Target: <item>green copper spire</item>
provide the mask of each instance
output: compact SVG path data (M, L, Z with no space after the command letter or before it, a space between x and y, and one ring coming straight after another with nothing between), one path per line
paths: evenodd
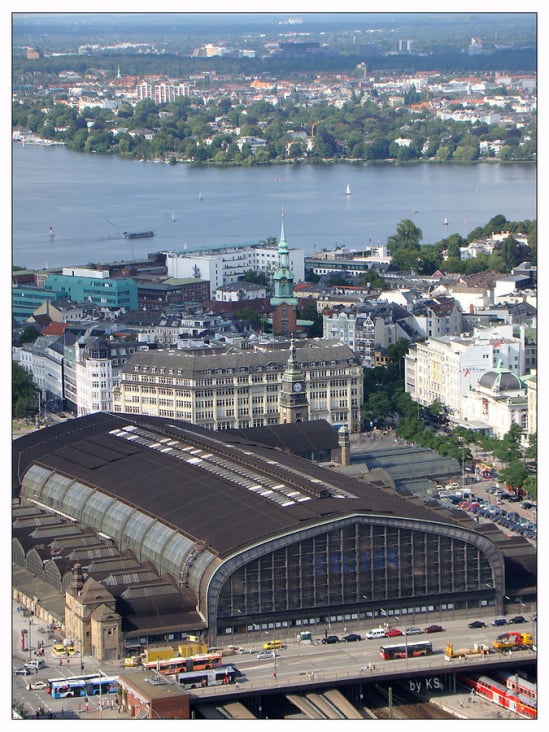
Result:
M281 226L280 237L278 245L278 266L273 276L274 296L271 300L271 305L277 305L284 302L293 305L297 305L297 298L294 297L293 290L294 276L290 266L290 258L288 245L286 241L284 225L284 213L281 209Z
M281 229L280 233L278 251L280 255L288 253L288 246L286 241L284 225L284 212L281 208Z

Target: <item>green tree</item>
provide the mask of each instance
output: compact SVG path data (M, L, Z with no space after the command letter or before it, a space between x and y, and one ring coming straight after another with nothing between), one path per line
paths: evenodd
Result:
M307 301L300 307L299 314L300 319L311 321L312 325L309 329L309 337L313 338L316 337L322 337L323 333L323 319L322 314L318 312L316 303L313 299L312 301Z
M366 422L373 422L382 423L393 414L393 406L391 398L384 391L376 391L369 394L365 401L363 411L364 418Z
M12 418L29 418L35 416L38 411L38 401L37 390L31 376L18 364L14 362L12 364Z
M247 282L261 285L268 286L269 282L268 277L266 273L262 271L255 271L250 269L245 272L239 279Z
M242 320L247 320L253 323L257 327L259 327L261 323L261 315L256 308L250 305L237 309L234 313L235 318Z
M386 282L380 275L376 270L372 269L367 272L362 273L358 278L358 284L362 287L370 287L374 289L385 289L386 285Z
M529 435L529 442L528 446L525 451L525 456L528 458L537 460L537 432Z
M30 325L25 327L20 336L18 340L18 344L22 345L26 343L34 343L40 335L40 331L34 325Z
M515 461L508 466L499 471L499 478L504 484L514 488L522 487L530 476L523 463L519 461Z
M396 233L388 237L387 243L392 253L401 248L409 250L419 250L421 240L423 235L421 229L414 224L410 219L402 219L397 226Z

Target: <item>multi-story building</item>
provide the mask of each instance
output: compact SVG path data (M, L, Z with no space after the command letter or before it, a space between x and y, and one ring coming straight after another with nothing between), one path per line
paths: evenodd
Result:
M64 394L69 409L79 416L101 411L113 411L113 391L120 379L121 369L131 355L138 350L148 350L148 344L132 342L105 337L105 333L100 329L92 327L80 331L76 329L66 331L63 337L64 347Z
M191 302L196 303L207 302L210 298L210 285L208 281L194 278L189 278L181 280L167 280L160 282L138 282L138 309L156 310L175 305L180 305Z
M46 279L45 288L55 293L56 297L68 298L78 302L88 301L101 306L116 308L122 307L128 310L138 309L138 286L132 278L110 278L107 270L100 270L81 268L63 268L62 274L52 273Z
M323 337L330 340L335 340L349 345L356 353L364 367L372 367L378 364L376 360L376 351L382 352L402 338L410 340L423 335L421 328L413 315L400 306L393 303L380 302L376 304L365 304L352 308L328 310L323 311Z
M437 401L447 407L453 422L459 423L466 419L467 415L466 401L479 380L486 372L497 367L504 367L518 377L523 373L520 368L521 358L521 343L519 339L497 337L492 333L491 338L488 333L482 336L429 338L426 342L413 344L405 358L405 389L415 401L425 406Z
M497 367L484 373L464 398L462 408L462 425L482 430L500 439L508 432L512 425L516 424L520 426L526 436L530 427L528 389L527 381L519 378L507 368Z
M280 397L282 378L288 366L288 341L282 346L274 342L256 346L251 350L226 349L222 352L206 350L194 353L174 350L155 350L135 353L123 367L120 384L114 389L114 412L169 417L188 421L199 426L215 430L266 426L280 423ZM360 431L363 396L362 366L353 351L346 345L314 339L296 343L295 367L304 375L300 381L308 402L308 420L324 419L335 426L348 425L350 433Z
M328 311L323 314L323 338L347 344L356 354L364 367L373 367L375 360L375 325L369 313L340 311L336 312Z
M163 348L181 348L186 341L193 340L201 341L230 333L235 329L232 321L210 311L202 311L197 309L185 312L159 311L142 311L123 314L118 320L118 325L124 332L133 334L136 340Z
M136 98L138 102L144 99L153 99L156 104L163 104L172 102L179 97L190 96L190 88L188 84L169 81L162 81L158 79L144 79L139 82L136 87Z
M12 359L33 376L33 381L42 396L46 398L63 399L63 354L55 347L58 340L58 336L41 336L33 343L28 343L13 349Z
M32 285L15 285L12 289L12 316L16 321L23 322L29 319L44 302L50 301L54 301L59 297L56 293L49 289Z
M420 326L423 332L426 337L456 336L461 334L463 330L463 325L462 310L459 304L454 298L444 297L428 298L416 302L413 311L416 321Z
M210 284L210 290L213 292L224 285L236 282L248 271L263 272L270 278L278 268L279 255L277 246L243 244L217 248L191 251L171 252L166 252L166 264L168 276L176 278L198 278L208 280ZM293 272L295 282L304 280L304 254L303 250L291 248L288 253L289 266Z
M214 299L218 302L241 302L267 298L267 286L245 281L240 281L235 283L226 284L216 290L214 294Z

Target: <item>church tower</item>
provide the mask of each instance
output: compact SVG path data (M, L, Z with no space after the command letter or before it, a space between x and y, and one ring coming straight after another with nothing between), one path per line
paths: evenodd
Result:
M282 211L281 230L278 247L278 266L273 277L274 296L271 298L273 331L273 335L290 335L296 332L296 319L297 299L293 295L294 275L290 267L288 246L285 238L284 221L284 215Z
M281 381L281 388L279 398L279 420L281 424L288 423L295 423L309 420L309 406L306 391L306 387L304 375L298 367L296 360L296 349L293 337L290 346L290 353L285 372L283 373Z

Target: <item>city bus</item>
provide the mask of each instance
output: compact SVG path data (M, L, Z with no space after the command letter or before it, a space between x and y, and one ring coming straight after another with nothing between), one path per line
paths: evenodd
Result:
M213 669L183 673L177 674L177 682L181 687L193 689L194 688L214 686L234 683L237 678L241 676L241 672L235 667L231 665L223 665Z
M410 643L406 644L382 645L380 648L380 654L383 660L388 660L432 655L432 642L428 641L421 641L423 642Z
M87 696L87 691L86 682L81 679L72 679L68 678L66 679L48 682L48 691L53 698L83 697Z
M105 682L116 682L116 678L109 678L104 676L99 673L94 673L85 675L48 679L46 690L53 698L60 698L82 696L99 693L99 682L101 682L102 688L101 693L106 693L104 688ZM95 687L98 691L92 691Z
M186 658L180 657L176 657L169 659L161 659L142 664L146 670L155 670L163 674L168 675L213 669L222 665L222 653L214 653L212 654L205 654L193 656Z
M102 677L91 680L87 686L89 695L96 695L112 693L116 693L118 689L118 681L116 677Z

